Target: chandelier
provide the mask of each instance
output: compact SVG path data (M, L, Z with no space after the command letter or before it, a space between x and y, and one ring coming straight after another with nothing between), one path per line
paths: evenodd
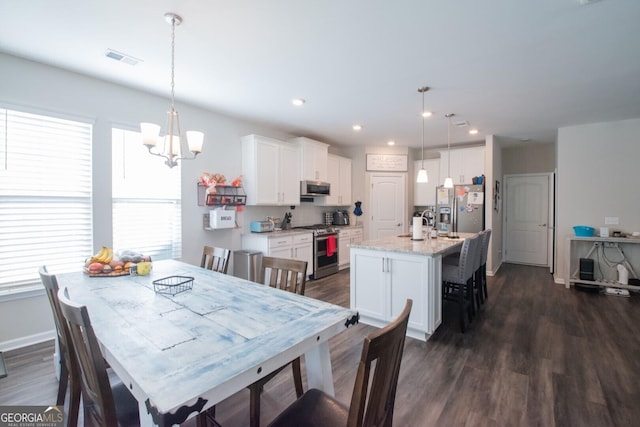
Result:
M166 13L164 16L166 21L172 26L171 47L171 102L169 111L167 113L166 130L166 134L162 139L160 136L160 126L153 123L144 122L140 124L143 143L151 154L162 157L166 159L165 164L171 168L177 165L177 160L190 159L194 159L202 150L204 133L199 131L186 131L186 138L187 144L184 143L185 139L182 138L179 115L175 108L175 73L174 69L175 59L175 26L182 24L182 19L179 15L172 13ZM187 152L191 152L192 156L187 157L183 154Z

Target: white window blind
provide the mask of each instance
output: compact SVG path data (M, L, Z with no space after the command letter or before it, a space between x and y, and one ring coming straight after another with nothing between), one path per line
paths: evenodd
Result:
M92 124L6 109L0 109L0 224L0 289L18 288L30 285L39 285L38 268L43 265L55 273L77 271L92 250L91 158Z
M173 168L166 167L162 158L149 154L146 148L141 142L141 134L137 132L113 128L112 133L112 155L113 243L115 250L130 249L151 256L153 260L168 259L179 259L181 255L181 174L179 165Z

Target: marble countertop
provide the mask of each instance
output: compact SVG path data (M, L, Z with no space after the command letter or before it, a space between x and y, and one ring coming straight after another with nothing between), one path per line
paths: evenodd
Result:
M370 240L351 245L352 250L356 248L404 253L408 253L428 256L441 255L459 251L461 245L466 237L470 237L474 235L473 233L458 233L459 238L439 237L436 239L427 239L420 241L416 241L412 240L411 235L402 235L403 237L394 236L376 240Z
M251 232L243 233L243 235L254 235L266 237L275 237L275 238L288 235L299 234L312 233L312 230L291 228L286 230L276 230L268 232L264 232L260 233L256 232Z

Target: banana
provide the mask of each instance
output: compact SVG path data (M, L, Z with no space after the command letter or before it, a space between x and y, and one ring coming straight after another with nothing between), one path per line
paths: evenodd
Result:
M107 248L106 252L102 259L103 259L103 263L107 264L111 262L114 254L112 249L111 248Z
M107 248L108 247L103 246L100 251L93 256L91 257L91 261L94 262L102 262L102 257L105 256Z

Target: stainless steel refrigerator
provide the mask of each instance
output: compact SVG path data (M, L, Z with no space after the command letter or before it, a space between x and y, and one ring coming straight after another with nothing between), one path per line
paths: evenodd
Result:
M455 185L453 189L447 189L442 186L436 187L436 226L440 234L461 233L476 233L483 230L485 226L484 218L485 204L484 185L460 184L462 185Z

